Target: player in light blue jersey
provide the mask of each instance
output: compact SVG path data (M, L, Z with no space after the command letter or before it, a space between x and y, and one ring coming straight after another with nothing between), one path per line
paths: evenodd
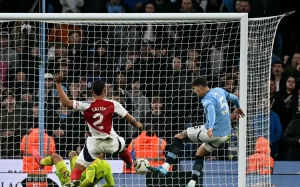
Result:
M149 171L156 172L164 176L167 174L171 165L176 158L180 151L181 147L184 142L190 142L203 143L197 150L196 155L195 162L193 166L193 171L192 180L188 183L186 187L194 187L203 169L204 157L210 154L214 150L216 149L226 141L231 129L230 115L227 100L231 100L236 106L235 113L240 117L244 117L244 113L240 107L238 97L225 91L224 89L220 88L214 88L210 89L205 78L199 77L193 81L192 85L194 91L198 96L203 97L201 101L205 111L206 115L206 124L199 126L191 127L175 136L171 145L164 164L158 167L149 167Z

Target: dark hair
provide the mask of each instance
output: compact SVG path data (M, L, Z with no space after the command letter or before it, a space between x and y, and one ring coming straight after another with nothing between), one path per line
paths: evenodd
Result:
M163 103L163 99L161 97L157 96L152 98L152 103Z
M273 66L276 64L281 64L282 66L283 67L284 67L284 63L280 61L276 61L272 63L272 67Z
M142 7L141 6L141 11L142 13L146 13L146 7L149 3L150 4L154 7L154 13L156 10L155 2L154 4L152 1L147 1L149 2L144 3Z
M192 86L200 86L207 87L208 85L207 80L203 77L199 77L197 78L192 82Z
M105 85L105 83L104 82L100 80L97 80L93 82L92 85L92 90L94 91L95 95L100 96L103 92Z

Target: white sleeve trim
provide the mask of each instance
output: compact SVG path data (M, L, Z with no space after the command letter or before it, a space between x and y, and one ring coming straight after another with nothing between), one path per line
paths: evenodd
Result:
M87 110L90 106L90 103L82 102L74 100L73 103L73 110L79 111L83 111Z
M112 101L114 105L114 113L118 114L120 117L124 118L125 116L128 112L119 102L115 101L112 100Z

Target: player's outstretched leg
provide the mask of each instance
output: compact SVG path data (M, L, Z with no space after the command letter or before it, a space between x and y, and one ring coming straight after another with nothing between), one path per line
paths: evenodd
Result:
M180 152L183 144L184 142L187 138L187 133L188 132L184 131L183 132L176 135L175 136L171 145L164 164L162 166L156 167L148 167L149 170L153 172L158 173L163 176L166 176L169 170L169 169Z
M34 149L32 152L33 158L34 156L35 161L39 166L40 169L43 169L45 165L46 166L50 166L54 165L52 158L52 156L51 155L47 157L43 158L41 156L38 151Z
M204 148L205 143L198 148L196 155L195 160L193 167L192 174L192 180L188 183L186 187L194 187L198 179L202 172L204 163L204 157L210 154L208 153L211 153Z
M119 153L121 160L123 160L126 164L126 169L130 169L134 163L136 159L135 152L133 151L131 151L131 153L125 148L121 153L120 151L120 155Z

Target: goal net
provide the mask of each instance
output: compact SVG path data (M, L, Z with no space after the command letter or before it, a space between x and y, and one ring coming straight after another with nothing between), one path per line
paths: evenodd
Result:
M135 118L145 124L147 133L138 134L125 120L115 116L113 120L113 128L120 136L124 137L128 146L133 147L138 158L147 158L153 167L161 164L174 135L191 126L202 125L205 121L203 109L198 98L191 89L193 79L200 76L206 77L212 87L221 87L229 92L240 96L243 109L248 113L245 121L240 124L232 112L232 130L227 142L216 150L205 160L204 173L198 183L204 186L241 186L240 182L246 181L245 185L251 187L256 185L271 186L270 174L252 173L246 174L245 159L255 153L255 145L258 137L269 138L269 99L269 78L273 43L278 24L282 16L250 20L246 19L243 24L248 25L248 52L247 54L247 34L241 32L242 14L216 14L215 20L213 15L201 14L190 15L180 14L166 15L164 20L162 15L154 16L141 15L141 19L128 15L92 15L66 14L62 16L33 15L11 19L6 15L0 15L0 54L2 99L1 104L0 172L4 172L0 177L6 186L23 181L39 182L60 183L54 173L56 167L39 170L32 157L31 149L38 149L44 157L56 152L68 163L68 153L73 150L80 152L88 135L86 126L81 113L64 108L60 103L54 81L54 73L63 72L64 78L62 83L69 98L84 101L92 99L91 82L100 79L106 82L107 99L119 101ZM155 175L138 175L133 171L125 169L117 154L105 155L112 168L114 174L115 186L154 186L158 185L183 186L190 180L194 157L199 144L186 143L179 157L172 169L172 175L165 177L159 177ZM231 113L234 109L233 104L229 102ZM252 163L258 167L261 163Z

